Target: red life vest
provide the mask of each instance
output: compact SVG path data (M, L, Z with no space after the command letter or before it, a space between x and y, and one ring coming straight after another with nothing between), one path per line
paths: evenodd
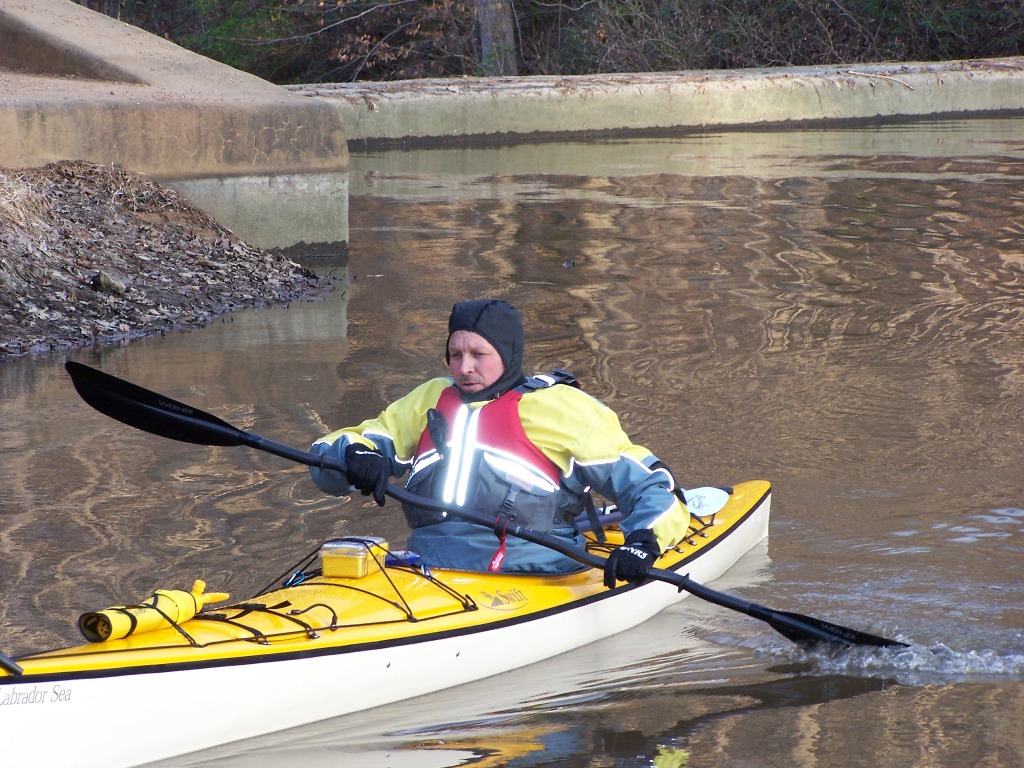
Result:
M471 408L463 403L458 390L453 386L442 391L435 409L445 418L445 445L437 446L428 423L418 443L407 488L415 493L459 505L467 505L485 514L503 514L520 524L541 531L571 524L573 503L558 509L561 469L542 453L526 434L519 417L519 403L525 392L514 389L477 408ZM415 528L445 521L446 514L406 505L404 509L410 525Z
M494 449L517 457L544 473L556 486L561 476L561 470L538 449L525 433L519 415L519 403L524 393L518 390L511 390L482 406L476 430L476 441L479 446ZM459 409L464 406L457 388L452 385L441 392L436 408L443 415L448 426L448 439L452 439L451 429ZM413 462L428 451L437 449L429 429L425 428L418 443Z

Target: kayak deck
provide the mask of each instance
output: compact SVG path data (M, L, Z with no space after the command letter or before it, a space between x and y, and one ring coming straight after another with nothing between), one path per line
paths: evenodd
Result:
M199 611L176 614L174 623L156 629L146 613L130 635L22 657L0 671L0 727L15 755L45 754L47 763L82 768L126 768L378 707L532 665L635 627L686 595L693 583L713 581L767 535L771 495L770 483L755 481L737 485L715 517L698 524L691 537L660 558L657 566L691 578L684 593L674 579L605 589L599 567L567 575L495 574L436 569L433 573L389 561L386 552L369 538L368 556L354 577L317 573L315 554L301 576L287 574L277 586L245 601L220 606L198 581L192 592L159 590L141 605L123 608L145 611L171 593ZM623 536L609 529L603 546L591 535L585 559L595 565Z
M345 537L366 547L365 575L351 577L322 575L316 554L305 567L285 577L282 586L242 602L205 608L189 620L120 638L27 656L18 660L23 670L20 681L80 674L91 676L106 671L184 665L190 667L242 660L263 660L278 656L307 655L414 642L430 636L448 636L513 622L518 623L608 596L601 570L590 569L570 574L497 574L422 568L400 563L372 538ZM754 481L736 485L727 504L710 518L693 518L689 537L657 560L658 568L688 572L687 566L712 550L770 497L770 483ZM588 531L587 550L603 555L623 541L618 528L605 529L607 540L603 545Z

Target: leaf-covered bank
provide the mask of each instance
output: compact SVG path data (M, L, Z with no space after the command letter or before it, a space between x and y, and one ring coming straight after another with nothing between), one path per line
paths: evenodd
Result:
M330 283L281 254L250 247L175 192L121 167L100 166L82 162L63 162L39 168L10 171L0 169L0 358L98 343L111 343L179 328L202 326L221 313L246 307L283 303L328 289Z

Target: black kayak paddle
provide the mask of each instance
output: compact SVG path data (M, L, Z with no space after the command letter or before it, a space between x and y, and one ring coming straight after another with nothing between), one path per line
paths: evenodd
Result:
M65 366L78 393L92 407L116 420L149 433L175 440L208 446L247 446L302 464L340 471L345 471L338 462L243 431L212 415L83 364L69 361ZM766 623L795 643L804 644L827 642L848 646L908 646L903 643L797 613L779 611L714 590L673 571L655 568L650 571L650 579L666 582L701 599L744 614ZM555 550L586 566L599 569L604 567L605 559L577 547L562 539L508 522L503 532ZM423 497L389 484L386 493L399 501L438 511L447 511L466 521L492 528L496 522L491 518L472 510Z

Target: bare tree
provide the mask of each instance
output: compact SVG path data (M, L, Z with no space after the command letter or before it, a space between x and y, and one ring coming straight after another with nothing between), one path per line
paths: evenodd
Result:
M475 15L480 34L482 75L492 75L513 76L518 74L512 0L475 0Z

